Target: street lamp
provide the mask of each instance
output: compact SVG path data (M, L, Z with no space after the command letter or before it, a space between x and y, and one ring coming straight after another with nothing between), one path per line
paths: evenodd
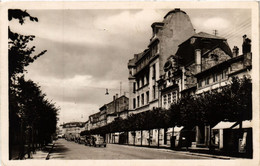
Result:
M107 88L106 91L105 95L109 95L108 90Z

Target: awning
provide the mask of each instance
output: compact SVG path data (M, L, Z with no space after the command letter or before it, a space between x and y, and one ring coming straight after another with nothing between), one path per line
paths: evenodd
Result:
M252 122L248 120L244 121L242 123L242 128L251 128L252 126ZM233 128L234 129L238 129L239 127L239 123Z
M217 124L217 125L212 128L213 129L227 129L232 127L236 122L226 122L222 121Z
M180 132L183 128L183 126L179 127L175 126L174 128L174 132ZM172 133L173 131L171 127L167 132L168 133Z

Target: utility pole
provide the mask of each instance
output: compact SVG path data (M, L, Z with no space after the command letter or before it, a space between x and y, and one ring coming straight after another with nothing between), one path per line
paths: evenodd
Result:
M121 80L120 82L120 93L119 98L121 96L122 84Z
M213 33L216 37L218 35L218 31L217 30L213 30Z

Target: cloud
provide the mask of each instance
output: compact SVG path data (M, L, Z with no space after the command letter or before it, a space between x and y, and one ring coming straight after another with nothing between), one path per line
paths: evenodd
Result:
M114 34L118 34L118 33L127 35L128 34L132 32L141 33L147 33L151 28L151 24L156 21L162 21L162 11L150 10L143 10L136 12L132 12L128 10L129 11L124 11L119 14L113 15L106 18L107 19L102 18L98 18L94 23L95 26L99 29L103 29L109 31Z
M102 106L106 102L110 102L112 99L112 97L108 98L105 94L105 90L108 89L114 94L119 92L119 86L120 80L101 80L97 79L92 76L88 75L76 75L71 78L60 78L37 76L31 73L27 75L26 74L26 78L33 78L34 82L38 83L42 89L47 95L52 97L52 99L56 101L76 103L95 104L95 105ZM114 87L118 87L118 89L116 88Z
M224 30L229 27L231 23L230 21L223 18L217 17L206 18L202 18L198 17L199 18L194 18L192 22L195 28L196 27L200 27L198 28L205 30L203 31L207 31L211 32L216 29L217 30Z
M90 115L97 112L98 109L96 105L90 104L77 104L69 102L59 102L59 104L61 108L59 113L59 117L60 119L59 123L66 122L80 121L84 122L88 120L89 115Z

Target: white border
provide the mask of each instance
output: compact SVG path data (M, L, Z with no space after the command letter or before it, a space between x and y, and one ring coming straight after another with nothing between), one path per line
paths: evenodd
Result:
M158 165L195 165L223 165L228 164L229 166L238 165L259 165L259 97L260 92L259 87L259 32L259 10L257 2L180 2L18 2L5 2L1 3L1 25L0 30L1 36L0 40L1 44L0 51L1 51L0 68L1 66L0 75L1 85L0 89L1 97L0 107L1 113L1 165L57 165L80 165L84 164L93 165L122 165L126 166L139 165L147 165L151 166ZM7 12L7 8L37 9L140 9L144 8L149 9L169 9L178 8L185 9L183 8L198 9L217 9L221 8L230 9L235 9L240 8L252 10L252 42L253 64L252 74L253 82L253 122L254 126L253 131L253 145L254 154L253 159L243 159L224 161L226 160L61 160L37 161L33 160L17 161L8 161L8 97L7 66L8 62L7 29L8 25Z

